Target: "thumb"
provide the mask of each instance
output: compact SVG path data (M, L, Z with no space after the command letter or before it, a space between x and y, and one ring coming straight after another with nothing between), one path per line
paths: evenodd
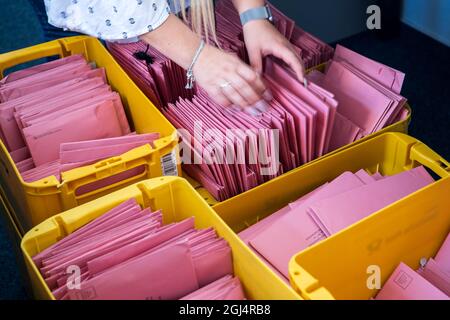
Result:
M250 64L255 71L260 74L263 72L262 57L261 52L260 54L259 50L248 51Z

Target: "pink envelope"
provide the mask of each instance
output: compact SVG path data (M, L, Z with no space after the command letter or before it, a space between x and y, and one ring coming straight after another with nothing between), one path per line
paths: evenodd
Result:
M237 277L233 278L230 274L215 281L210 284L199 289L186 296L183 297L179 300L245 300L245 296L240 282Z
M10 150L16 150L25 146L25 144L16 122L15 112L19 113L26 108L37 105L40 102L45 102L55 97L55 93L60 91L77 92L76 90L83 88L94 88L103 84L103 80L99 78L88 79L84 76L79 78L67 81L59 85L42 90L29 95L0 104L0 126L6 140L7 146Z
M70 299L85 300L161 300L178 299L199 288L188 244L184 242L181 242L161 249L151 254L130 260L107 271L91 279L81 283L81 290L69 290Z
M446 272L450 273L450 234L449 234L441 247L435 257L434 260L442 266Z
M40 114L26 122L26 126L29 126L48 121L74 111L105 101L112 101L118 117L119 122L122 127L125 134L131 133L130 131L119 95L115 92L106 91L108 92L101 91L104 93L101 95L97 95L91 99L85 100L75 104L65 106L53 111L48 114L44 113Z
M41 123L28 127L23 130L30 152L36 165L39 165L59 158L59 147L61 143L84 140L97 139L119 136L129 133L123 131L117 116L113 101L109 100L90 107L84 108L54 119L45 123ZM74 126L75 122L78 125Z
M205 285L227 274L231 274L233 272L233 268L231 254L231 250L225 240L221 240L217 245L210 248L205 248L198 253L193 259L194 265L196 272L199 284L201 286Z
M328 90L334 93L339 103L339 108L338 112L350 120L363 129L365 134L370 134L374 131L379 120L392 103L392 100L346 68L340 63L333 61L330 65L322 85Z
M376 179L368 173L367 172L366 170L362 169L355 173L355 177L356 175L364 184L368 184L373 182L377 180L378 179Z
M0 82L0 86L4 84L25 78L36 74L42 72L64 65L75 62L80 61L84 61L84 57L79 54L75 54L65 57L61 58L48 62L40 64L21 70L16 71L5 76Z
M61 257L73 255L73 251L82 249L84 252L90 248L95 249L99 242L103 242L103 238L107 236L111 239L123 235L124 230L132 230L140 227L139 224L149 226L156 226L161 227L162 223L162 215L158 212L152 213L150 214L148 210L140 210L140 208L130 207L129 209L125 209L101 224L85 231L69 241L57 247L54 247L51 252L51 256L48 256L42 260L42 267L56 262L61 263Z
M151 134L144 134L120 137L105 139L80 142L64 143L60 145L60 157L62 165L61 171L66 171L78 167L94 163L100 160L119 155L146 144L153 144L153 141L159 138L159 133L153 133Z
M78 61L73 63L60 66L56 68L49 70L12 82L6 84L0 87L0 100L3 102L14 99L27 94L39 91L46 88L71 79L75 78L79 75L90 70L92 68L83 61ZM43 83L40 85L35 85L38 83Z
M423 269L419 269L418 272L421 276L427 280L437 288L450 297L450 272L447 272L441 265L431 258L428 261L426 265Z
M145 166L141 165L142 166L135 167L106 178L98 180L94 182L87 184L78 187L75 193L79 196L98 190L102 189L117 183L126 181L139 176L144 177L147 169ZM61 166L61 170L66 169L66 164L65 166ZM80 163L77 167L80 165L84 166L87 163ZM64 180L64 172L61 172L62 176Z
M60 165L59 160L49 162L37 167L34 166L32 159L29 159L26 167L21 167L22 171L21 172L22 178L27 182L33 182L51 176L55 176L60 182L60 173L59 169Z
M292 208L302 203L320 190L329 183L326 183L297 200L282 208L274 213L259 221L247 228L242 231L238 234L241 239L246 243L249 244L248 242L262 232L272 225L278 220L286 214L289 213Z
M353 65L366 74L387 88L393 91L398 94L400 93L404 80L405 74L392 68L370 59L348 49L338 44L336 47L334 58L336 61L344 60L348 62Z
M110 237L105 236L104 241L100 239L96 242L97 246L93 248L92 246L86 247L86 249L79 247L71 253L74 253L69 256L64 256L60 259L52 259L47 264L44 260L43 263L44 267L40 270L47 276L51 276L59 273L71 265L85 266L87 262L98 257L114 250L133 241L140 239L150 232L154 232L158 226L156 223L149 223L148 224L132 225L127 228L121 228L119 232L114 233L110 232Z
M70 256L69 251L73 249L76 250L90 248L96 249L96 243L104 243L104 236L107 235L112 238L117 239L123 236L126 231L130 232L145 226L161 225L161 215L159 212L151 213L148 209L142 210L133 206L132 206L127 209L122 210L109 219L96 226L78 233L73 237L64 242L52 247L45 256L41 256L42 260L42 265L45 266L54 262L59 259L58 255Z
M17 163L19 162L27 159L30 158L30 154L28 148L26 147L24 147L11 152L10 151L10 155L14 162Z
M89 106L95 103L104 101L100 96L109 92L109 89L105 87L100 87L93 90L82 92L69 98L62 96L61 98L65 100L55 101L50 101L46 104L42 103L37 105L37 107L44 106L41 110L33 109L29 108L24 110L21 114L15 113L15 116L18 127L22 134L24 128L53 119L66 113L80 109L84 106Z
M194 228L194 220L193 218L187 219L182 222L178 223L166 228L162 228L158 231L145 237L138 241L122 247L105 255L89 261L87 264L90 274L95 275L115 265L122 263L131 258L139 255L169 240Z
M323 232L328 236L339 231L396 201L430 184L432 180L431 176L427 179L415 174L421 169L416 168L409 171L405 171L400 173L346 192L316 202L309 207L307 211L310 216L320 227Z
M64 238L63 241L59 242L35 258L40 259L41 266L45 266L54 262L60 258L56 256L62 255L66 256L70 255L70 250L77 250L81 247L89 246L90 247L95 247L92 242L102 240L102 236L105 234L115 234L125 228L129 228L130 224L135 224L135 220L141 217L143 212L139 207L129 206L127 208L117 212L114 216L98 225L90 227L90 225L75 233L73 237Z
M35 168L33 160L30 158L23 160L16 163L16 166L19 172L25 172L30 170L34 168Z
M57 75L47 80L38 80L31 83L27 85L18 87L11 91L9 100L10 100L30 94L34 92L38 92L50 87L57 85L66 81L80 77L85 77L92 78L97 76L101 78L104 83L106 83L106 74L104 68L98 69L91 69L88 67L84 67L83 69L77 70L70 74L65 74Z
M95 81L84 81L79 87L55 96L49 99L41 100L37 99L35 100L31 99L27 104L22 104L19 108L15 108L18 110L14 115L19 128L23 128L25 122L29 121L38 117L49 114L69 106L75 105L85 100L88 100L111 92L110 87L104 83L99 76L100 71L102 70L96 69L86 73L86 80L95 79Z
M54 246L51 252L51 256L64 255L69 255L68 252L73 249L77 250L81 247L85 249L88 246L94 248L93 242L99 241L103 241L103 237L107 235L112 237L118 235L123 234L123 230L128 230L139 227L142 225L152 225L156 224L161 226L162 222L162 216L160 212L151 212L147 209L141 210L139 206L133 205L127 206L116 212L114 211L108 214L115 213L106 220L101 219L101 223L94 225L90 225L77 232L76 236L73 237L62 243L58 243L58 246ZM54 258L49 258L42 262L44 266L45 264Z
M259 253L280 272L287 278L289 278L288 264L292 256L315 243L326 238L326 236L315 222L307 213L308 208L314 203L322 199L326 199L335 195L355 189L364 185L362 181L351 172L346 172L341 175L316 192L311 195L303 201L299 201L295 206L290 207L290 210L276 221L249 241L251 246Z
M376 180L380 180L384 178L385 177L378 172L375 173L371 176Z
M42 251L33 257L34 263L39 267L41 267L42 260L47 257L51 255L53 250L63 247L63 246L71 243L75 243L80 240L76 239L82 235L87 235L91 233L95 232L96 228L104 229L101 225L107 221L113 219L119 214L133 207L137 209L137 211L141 210L140 207L134 198L132 198L116 206L99 217L84 226L80 226L80 228L70 234L46 249Z
M130 298L142 298L171 299L180 298L198 289L201 284L206 285L232 272L231 252L228 244L217 236L213 229L194 231L194 220L190 219L171 225L161 226L162 216L160 212L151 213L149 209L141 211L135 200L132 199L121 204L34 257L33 259L40 269L48 286L58 299L117 299L121 293ZM68 278L65 271L67 265L78 265L81 269L81 290L68 290L65 285ZM211 292L211 299L238 296L241 291L239 282L229 280L226 286L218 286L216 291ZM182 268L183 276L173 282L170 270L175 263L178 268ZM141 281L149 279L147 271L152 269L150 281ZM134 274L133 279L123 276L123 274ZM151 283L150 287L144 283Z
M336 113L328 151L330 152L338 149L357 140L359 135L363 133L364 131L356 125L350 120L340 114L341 113Z
M328 130L331 130L330 126L333 122L334 116L336 109L332 105L328 105L305 87L290 73L272 60L270 59L266 59L265 69L265 73L269 75L274 79L283 84L285 88L292 92L317 111L317 115L316 142L316 152L315 157L318 157L324 154L324 150L326 149Z
M402 262L400 264L383 286L376 296L375 300L449 300L449 297L430 283L416 272Z
M151 133L137 134L134 132L124 136L105 139L91 140L80 141L65 143L61 144L60 149L61 153L66 152L76 151L85 149L89 149L97 147L101 147L113 145L119 145L125 143L132 143L138 141L144 141L155 140L159 138L159 133Z

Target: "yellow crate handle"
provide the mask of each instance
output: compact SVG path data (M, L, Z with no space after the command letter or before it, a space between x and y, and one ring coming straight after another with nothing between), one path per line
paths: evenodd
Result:
M410 159L415 162L417 162L424 165L432 170L442 178L450 176L450 163L443 158L426 145L421 142L418 142L412 146L410 152Z
M78 196L76 194L76 190L81 187L100 180L108 178L138 167L143 166L147 167L145 173L147 177L158 175L162 175L162 171L160 161L161 157L171 152L177 145L176 141L171 141L160 148L153 149L149 144L134 149L117 157L114 157L100 161L92 165L87 166L75 169L62 173L62 178L63 182L61 186L62 194L65 204L71 207L78 204L78 200L99 193L104 192L109 189L116 188L121 185L129 182L127 180L121 181L92 192ZM159 169L159 173L154 171Z
M4 75L4 71L19 64L29 62L38 59L57 55L61 57L65 57L65 51L62 45L58 40L52 41L25 48L20 49L2 54L0 56L0 74L2 79Z
M303 268L299 266L295 260L295 256L290 260L289 267L290 281L292 286L304 299L315 300L333 300L335 299L331 293L326 289L319 285L319 281Z

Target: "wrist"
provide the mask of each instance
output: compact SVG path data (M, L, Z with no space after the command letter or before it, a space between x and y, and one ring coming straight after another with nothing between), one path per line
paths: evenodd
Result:
M197 49L187 70L186 71L186 84L185 88L188 89L193 89L194 81L195 83L194 69L198 63L198 61L206 45L204 40L201 40L199 45Z
M250 9L251 9L264 6L266 5L266 1L264 0L233 0L233 3L235 7L239 14L240 14Z
M258 20L253 20L249 21L242 26L242 27L244 31L247 29L251 29L255 27L258 28L262 27L266 27L267 25L272 26L272 24L269 20L265 19L256 19Z

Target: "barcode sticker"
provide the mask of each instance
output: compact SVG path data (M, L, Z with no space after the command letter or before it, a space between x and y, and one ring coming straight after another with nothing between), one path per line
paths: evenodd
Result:
M178 176L177 163L177 159L176 154L174 149L172 152L166 155L161 158L161 163L162 171L164 176Z

